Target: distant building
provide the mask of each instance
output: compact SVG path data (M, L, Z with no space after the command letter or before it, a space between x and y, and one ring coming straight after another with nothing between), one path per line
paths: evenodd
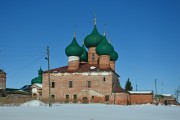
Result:
M159 94L157 95L156 96L156 97L158 101L159 104L170 105L171 105L174 104L172 105L178 104L178 103L175 97L172 96L174 95L168 94Z
M24 85L20 90L31 93L31 89L32 91L31 86L31 85Z
M38 72L38 77L37 77L33 79L32 78L31 85L31 89L32 97L38 99L40 99L42 95L42 78L43 70L40 68Z
M41 99L42 95L42 84L35 83L37 84L32 84L31 89L32 87L32 98Z
M6 97L14 99L23 98L31 98L31 93L27 91L22 89L10 88L6 88L7 96Z
M6 73L4 71L0 69L0 97L5 97L6 95Z

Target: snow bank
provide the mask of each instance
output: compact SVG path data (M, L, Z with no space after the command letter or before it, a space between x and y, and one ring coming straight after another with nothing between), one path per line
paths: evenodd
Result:
M80 120L179 120L180 118L180 107L178 106L160 106L148 105L134 106L136 105L128 106L115 105L97 104L57 104L55 107L54 103L52 107L45 106L35 107L24 107L18 106L20 107L0 107L0 119L3 120L25 120L23 119L30 120ZM30 103L36 103L34 102L30 101L32 102Z
M38 100L33 100L31 101L26 102L22 104L20 105L22 106L45 106L45 103L42 102Z

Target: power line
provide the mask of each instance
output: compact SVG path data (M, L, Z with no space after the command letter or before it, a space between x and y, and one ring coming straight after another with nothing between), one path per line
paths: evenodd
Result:
M44 58L44 54L43 56L39 57L28 64L20 68L18 68L14 70L13 71L8 73L8 74L13 75L19 73L24 70L31 66L39 61Z

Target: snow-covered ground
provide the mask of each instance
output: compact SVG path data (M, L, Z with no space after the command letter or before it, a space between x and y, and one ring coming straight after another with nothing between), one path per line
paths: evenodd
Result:
M46 104L38 100L31 100L33 101L29 101L22 104L19 106L45 106Z
M180 107L178 106L164 106L144 105L139 105L125 106L117 105L95 104L53 104L52 108L40 102L36 101L31 101L29 102L22 104L24 105L14 107L6 106L0 107L0 119L3 120L180 120ZM39 106L37 107L30 107L32 106Z

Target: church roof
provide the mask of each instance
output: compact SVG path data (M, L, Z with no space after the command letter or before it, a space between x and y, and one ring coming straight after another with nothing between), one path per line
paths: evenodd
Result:
M113 89L113 93L114 93L127 92L118 84L117 83Z
M36 86L40 88L42 88L42 84L36 83L31 86Z
M37 83L42 84L42 78L43 70L40 68L38 71L38 77L35 77L35 78L31 80L31 84L33 84Z
M74 37L71 43L71 44L66 47L65 52L67 56L82 56L80 55L84 52L83 51L82 47L78 44L76 40L76 36L74 34Z
M101 44L98 44L97 48L96 46L96 51L98 55L111 55L113 53L114 49L112 45L107 41L106 36L103 36L103 40L99 43Z
M68 66L65 66L53 69L50 70L50 73L56 72L65 73L69 73L80 72L78 73L83 72L102 72L106 71L107 72L111 72L109 71L113 72L119 77L121 77L116 73L115 73L116 72L111 69L112 68L104 69L98 68L100 67L96 64L92 65L87 63L81 63L79 67L79 69L75 70L71 71L73 70L68 70ZM44 71L44 73L47 73L49 71Z
M95 24L93 30L91 33L92 34L87 35L84 40L84 43L87 48L94 47L96 47L102 40L103 36L100 34L99 33Z
M80 57L80 61L82 61L87 62L88 60L88 54L83 44L82 46L83 52Z
M41 66L39 70L38 69L38 74L42 74L43 73L43 69L42 71Z
M110 59L112 61L116 61L118 58L118 54L115 50L112 54L111 52Z
M39 76L31 80L31 84L35 84L36 83L42 84L42 76Z

